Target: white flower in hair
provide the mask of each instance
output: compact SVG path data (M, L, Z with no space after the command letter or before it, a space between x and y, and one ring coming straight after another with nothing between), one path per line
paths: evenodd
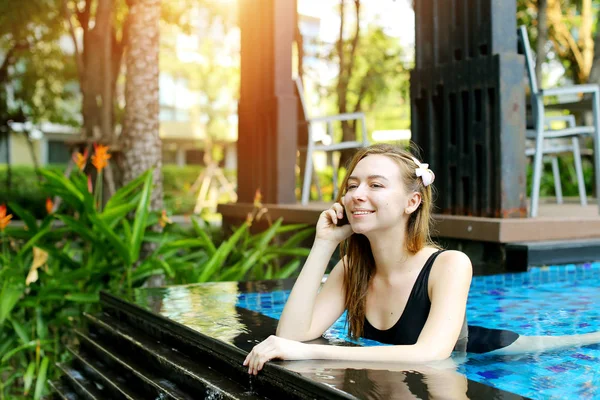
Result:
M435 178L434 172L430 170L428 164L419 162L416 158L412 157L413 161L417 164L418 168L414 169L417 177L421 177L424 186L428 186L434 182Z

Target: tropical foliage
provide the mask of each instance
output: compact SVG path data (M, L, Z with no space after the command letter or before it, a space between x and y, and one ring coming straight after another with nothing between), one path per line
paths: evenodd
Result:
M43 219L39 220L29 211L16 203L9 203L10 208L23 222L25 226L16 227L5 205L0 206L0 380L0 397L40 397L46 393L45 382L56 375L54 363L66 359L65 345L72 344L73 337L68 333L72 327L80 325L82 312L96 312L100 290L107 290L128 296L133 288L143 285L148 277L163 273L168 284L231 280L284 278L294 274L309 249L299 248L300 244L313 233L313 229L298 225L282 226L278 219L266 231L253 235L249 229L256 220L267 218L268 213L257 196L256 209L230 237L222 241L211 233L207 223L192 218L190 228L172 223L166 212L151 213L148 206L152 188L152 170L148 171L120 189L107 201L101 198L103 169L109 155L107 149L97 145L91 160L95 167L96 180L83 172L88 156L83 154L78 155L79 168L68 179L58 171L41 170L44 191L49 194ZM144 254L144 243L155 243L151 254ZM150 228L157 224L164 228L161 234ZM59 206L51 201L56 195L62 200Z

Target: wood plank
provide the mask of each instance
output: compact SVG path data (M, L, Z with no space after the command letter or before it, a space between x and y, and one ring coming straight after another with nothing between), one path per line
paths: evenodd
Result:
M550 204L540 204L540 216L535 218L487 218L466 216L444 215L438 214L434 215L434 235L440 237L498 243L529 241L567 240L600 238L600 218L597 207L593 205L582 207L580 205L567 203L562 205ZM285 223L302 223L315 224L321 212L329 207L332 203L311 203L305 207L298 203L288 205L264 204L273 220L283 216ZM253 204L246 203L220 204L217 209L223 216L224 221L245 220L247 214L253 210Z

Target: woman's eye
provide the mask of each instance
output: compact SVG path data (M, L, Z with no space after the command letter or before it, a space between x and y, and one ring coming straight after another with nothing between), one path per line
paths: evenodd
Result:
M347 186L347 190L355 189L357 186L358 185L352 184Z
M384 187L382 185L377 183L373 183L371 186L375 188L380 188Z

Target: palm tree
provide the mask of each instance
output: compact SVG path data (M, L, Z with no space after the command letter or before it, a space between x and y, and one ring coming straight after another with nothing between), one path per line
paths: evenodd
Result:
M134 179L150 168L154 168L153 188L150 209L157 211L163 209L162 170L162 146L159 134L159 39L160 0L129 0L130 10L130 34L126 57L126 72L127 76L125 89L126 105L123 127L122 139L123 149L123 176L124 184Z

